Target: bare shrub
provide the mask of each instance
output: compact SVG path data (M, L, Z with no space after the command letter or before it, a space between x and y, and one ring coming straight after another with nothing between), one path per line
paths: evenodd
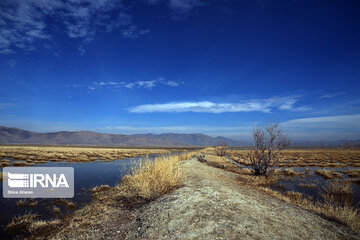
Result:
M282 151L291 143L288 139L286 134L279 128L278 124L271 124L265 128L258 127L254 128L253 133L254 143L254 147L248 151L247 155L250 161L250 166L254 171L255 175L266 175L269 168L272 168L277 165L281 157Z
M227 142L223 142L221 143L217 146L213 147L215 148L215 152L217 156L222 156L220 157L226 156L227 152Z

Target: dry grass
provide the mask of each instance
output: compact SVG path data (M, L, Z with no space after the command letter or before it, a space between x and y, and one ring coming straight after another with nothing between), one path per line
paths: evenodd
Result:
M59 219L55 219L46 221L42 220L39 220L39 215L34 214L30 213L27 213L21 216L13 217L10 223L6 226L6 230L10 232L16 233L19 236L28 236L34 233L41 237L42 229L46 228L48 232L48 230L60 224L60 220Z
M22 200L18 200L16 203L16 206L21 207L25 207L23 206L30 207L36 207L38 203L38 201L36 201L33 199L20 199Z
M310 210L312 210L325 216L333 220L337 221L346 225L350 227L354 230L358 232L360 231L360 215L359 210L353 207L346 205L342 206L340 205L336 205L329 203L322 203L318 202L315 204L311 205Z
M10 166L10 160L6 159L1 159L0 162L0 167L6 167Z
M321 169L317 169L314 173L326 179L341 178L343 178L343 175L341 173L337 172L334 170Z
M288 169L277 169L273 172L277 175L281 175L289 177L294 177L299 176L304 174L299 172L298 172L290 168L286 168Z
M351 166L356 167L360 167L360 149L300 149L292 150L293 149L283 151L283 156L279 163L279 167L327 167L331 168L338 167L347 167ZM250 162L247 156L247 150L228 150L227 152L232 159L244 165L250 165Z
M52 213L56 215L60 214L61 213L61 209L59 207L55 206L53 206Z
M39 217L40 216L32 213L27 213L21 216L13 217L10 223L6 226L6 230L10 232L18 232L23 233L29 231L29 228L32 223L36 221Z
M0 146L0 158L8 158L16 160L18 162L14 162L14 166L27 166L40 163L45 163L49 161L87 162L100 160L107 161L111 161L119 159L132 158L140 156L144 156L154 154L168 154L174 152L187 151L180 148L170 148L166 149L156 148L146 148L142 149L138 148L107 148L85 147L71 147L27 146ZM7 159L2 159L0 162L0 167L9 166L11 162Z
M349 181L342 181L336 180L332 182L327 184L322 190L321 195L325 202L326 202L333 205L346 206L351 204L353 200L354 194L354 192Z
M314 203L311 199L305 198L300 198L301 193L292 192L283 194L277 191L273 190L269 188L261 188L264 192L275 197L290 203L295 204L305 209L310 210L323 216L329 219L343 224L349 226L353 230L359 232L360 230L360 214L359 210L355 208L348 205L341 205L335 204L328 202L318 202Z
M360 177L360 169L352 169L348 170L347 172L345 172L348 176L348 177L352 178L356 178Z
M61 205L65 206L68 210L74 209L76 206L76 204L69 200L65 199L55 199L55 200L51 202L56 205Z
M93 194L96 193L103 191L105 191L111 188L110 187L109 185L102 185L94 187L91 191Z
M124 177L118 189L120 193L120 197L124 198L133 203L141 203L150 201L182 185L184 177L184 173L178 168L182 158L178 156L162 156L154 160L146 159L135 165L131 169L130 174Z
M301 183L300 185L299 183L299 187L304 188L309 188L316 189L318 186L315 184L305 184Z

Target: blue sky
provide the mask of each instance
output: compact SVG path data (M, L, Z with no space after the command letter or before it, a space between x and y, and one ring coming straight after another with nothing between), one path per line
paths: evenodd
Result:
M321 140L360 139L360 3L356 1L292 1L250 0L238 1L212 0L141 0L137 1L103 0L64 1L48 0L2 0L0 6L0 125L43 132L65 130L88 130L112 133L163 133L167 132L200 133L243 140L249 137L252 127L271 122L279 122L293 140Z

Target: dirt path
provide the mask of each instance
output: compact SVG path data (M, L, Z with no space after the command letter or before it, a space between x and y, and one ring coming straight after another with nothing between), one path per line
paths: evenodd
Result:
M269 196L240 185L236 178L236 174L212 167L200 162L193 158L184 162L182 167L186 168L187 175L185 186L153 202L142 207L135 212L136 222L126 235L126 239L357 239L347 228L326 220L315 214Z

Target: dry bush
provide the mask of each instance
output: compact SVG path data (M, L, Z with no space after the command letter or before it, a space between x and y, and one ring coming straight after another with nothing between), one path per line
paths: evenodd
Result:
M250 162L250 166L254 171L254 175L267 175L268 169L275 167L280 160L282 156L282 152L290 143L288 139L286 134L279 128L278 124L271 124L264 129L259 127L254 128L253 134L254 140L254 148L248 151L247 155Z
M183 172L179 168L180 160L178 156L162 156L154 160L146 159L133 166L130 171L130 174L124 177L118 189L120 190L120 196L135 203L148 202L170 191L179 186L183 183L184 176Z
M219 146L216 146L214 147L216 155L222 157L227 155L227 143L225 142L221 143L220 142Z

